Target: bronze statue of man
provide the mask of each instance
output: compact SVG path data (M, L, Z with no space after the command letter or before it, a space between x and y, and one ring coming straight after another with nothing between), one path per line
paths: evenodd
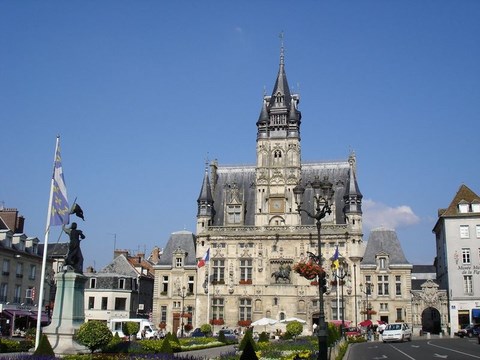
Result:
M73 267L75 272L82 274L83 272L83 263L84 259L81 250L80 245L80 241L86 238L82 231L77 229L77 225L74 221L69 229L64 226L63 230L69 235L70 239L68 253L65 261L65 265L69 265Z

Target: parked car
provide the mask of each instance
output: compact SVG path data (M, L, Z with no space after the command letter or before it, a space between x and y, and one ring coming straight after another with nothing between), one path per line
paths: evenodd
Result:
M361 330L357 327L347 327L349 328L345 328L345 335L348 337L354 336L358 336L362 335Z
M231 341L235 341L237 340L237 336L234 332L233 330L229 329L221 329L218 333L219 337L222 332L224 335L226 340Z
M196 328L191 332L190 336L193 337L206 337L206 334L202 332L200 328Z
M406 339L411 342L412 338L412 332L408 325L404 323L393 323L387 325L382 335L382 339L384 343L388 341L402 341L402 342Z
M464 327L455 334L460 337L462 337L460 338L467 337L471 338L474 336L478 336L480 333L480 325L478 324L471 324Z

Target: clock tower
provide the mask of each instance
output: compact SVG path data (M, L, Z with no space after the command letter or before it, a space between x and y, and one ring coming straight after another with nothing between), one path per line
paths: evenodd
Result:
M300 98L298 94L292 94L289 88L285 71L284 56L284 49L282 44L280 56L280 65L276 81L271 96L265 95L260 115L257 124L257 159L255 173L256 194L255 199L255 226L278 225L297 225L298 217L292 189L297 185L300 179L301 167L300 134L301 113L298 109Z

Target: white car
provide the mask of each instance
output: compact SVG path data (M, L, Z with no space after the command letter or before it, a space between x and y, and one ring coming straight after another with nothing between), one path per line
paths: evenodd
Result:
M387 325L382 334L382 339L384 343L388 341L403 341L407 339L410 341L412 340L412 331L407 324L403 323L393 323Z

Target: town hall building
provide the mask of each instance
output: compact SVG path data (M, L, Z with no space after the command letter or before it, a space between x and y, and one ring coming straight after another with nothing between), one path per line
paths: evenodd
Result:
M362 225L362 196L357 182L355 153L351 153L346 161L305 163L301 156L301 126L302 116L299 109L300 95L291 93L285 70L284 52L282 47L278 74L271 95L265 95L256 127L256 164L249 166L224 166L214 160L205 172L198 202L196 234L196 258L202 258L209 250L209 262L197 272L195 324L214 323L232 328L245 325L264 317L280 320L295 317L307 321L306 329L312 329L313 324L319 321L319 288L314 282L299 275L292 270L297 262L308 261L308 252L317 254L318 243L316 221L304 214L299 215L294 197L294 189L298 184L306 188L302 207L314 214L312 182L316 181L331 182L333 189L332 212L322 220L321 239L323 263L328 279L328 289L324 295L326 320L340 319L343 307L345 319L356 319L354 292L353 269L358 267L364 252ZM340 286L336 286L331 269L332 258L337 248L341 258L350 271L343 282L344 302L340 298Z

